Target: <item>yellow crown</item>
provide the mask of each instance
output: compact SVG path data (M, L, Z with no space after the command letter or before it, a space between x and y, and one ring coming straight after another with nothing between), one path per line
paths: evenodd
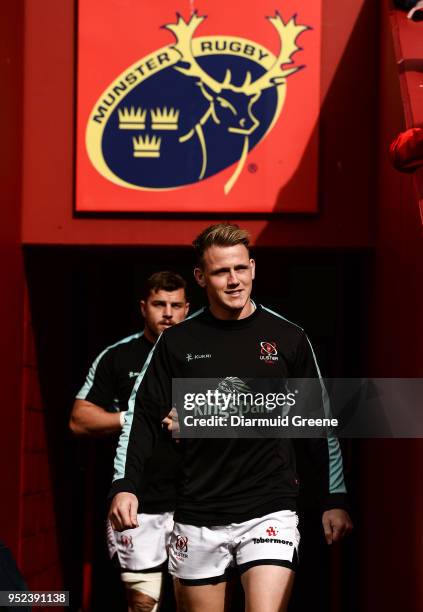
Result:
M147 157L156 158L160 157L161 138L154 136L150 137L148 134L144 137L141 136L137 137L133 137L133 157Z
M151 114L152 128L156 130L177 130L178 128L179 110L172 108L167 109L167 107L162 108L151 109Z
M147 111L139 107L136 109L132 106L129 110L129 108L118 109L119 123L119 129L136 129L140 130L145 129L145 122Z

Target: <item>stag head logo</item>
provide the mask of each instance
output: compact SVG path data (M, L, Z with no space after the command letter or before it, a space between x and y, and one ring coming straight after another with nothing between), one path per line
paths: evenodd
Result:
M132 65L113 82L97 101L89 118L86 135L87 150L92 163L103 176L115 183L132 189L159 190L179 188L204 180L233 165L235 170L223 186L224 194L229 193L242 173L248 154L271 130L282 111L289 77L305 66L295 63L294 55L299 51L298 38L309 26L297 24L295 16L285 22L279 13L267 18L279 40L279 52L276 56L264 46L246 39L232 36L194 36L206 18L194 12L188 21L178 14L176 23L162 26L174 36L174 42L154 52Z

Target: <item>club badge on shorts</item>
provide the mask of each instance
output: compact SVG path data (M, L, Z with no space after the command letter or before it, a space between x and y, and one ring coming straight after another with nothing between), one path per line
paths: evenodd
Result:
M188 558L188 537L180 535L175 535L175 542L173 547L174 549L174 553L176 557L181 560Z

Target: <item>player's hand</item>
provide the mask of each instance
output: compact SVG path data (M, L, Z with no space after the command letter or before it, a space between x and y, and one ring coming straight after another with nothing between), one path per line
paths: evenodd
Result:
M122 530L138 527L137 513L138 507L138 499L133 493L121 492L114 496L111 504L108 517L113 527L116 531L124 531Z
M167 416L162 420L162 424L171 432L172 432L174 436L179 430L179 423L178 416L177 412L175 408L172 408L172 409Z
M339 541L353 529L353 525L349 515L345 510L339 509L331 509L323 513L322 520L323 527L326 540L328 545Z

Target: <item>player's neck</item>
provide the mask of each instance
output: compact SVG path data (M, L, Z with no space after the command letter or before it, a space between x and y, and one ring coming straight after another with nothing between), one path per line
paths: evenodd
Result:
M255 311L256 307L254 303L249 299L246 303L242 309L228 309L216 304L210 304L210 312L215 318L223 320L238 320L243 319L248 317Z
M151 331L148 327L144 327L143 333L145 338L154 345L157 340L158 336L157 336L151 332Z

